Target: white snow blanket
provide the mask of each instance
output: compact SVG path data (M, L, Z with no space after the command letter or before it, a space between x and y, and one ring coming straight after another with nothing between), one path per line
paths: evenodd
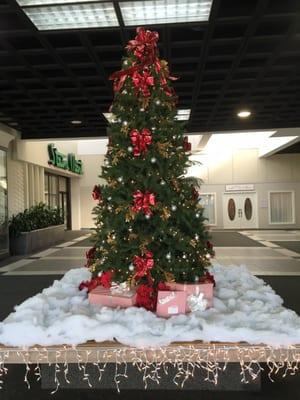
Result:
M245 341L251 344L265 344L275 346L285 346L300 343L300 317L294 312L283 307L283 300L262 280L254 276L244 267L214 265L211 269L217 284L215 289L214 308L205 311L175 316L168 319L159 318L153 313L140 308L133 307L126 309L112 309L107 307L93 306L89 304L86 291L78 291L79 282L90 278L90 272L85 268L69 270L60 281L55 281L53 285L15 307L15 311L8 316L0 325L0 343L13 346L50 345L69 344L76 345L93 339L98 342L115 339L124 344L139 347L155 347L167 345L174 341L192 341L196 340L230 342Z

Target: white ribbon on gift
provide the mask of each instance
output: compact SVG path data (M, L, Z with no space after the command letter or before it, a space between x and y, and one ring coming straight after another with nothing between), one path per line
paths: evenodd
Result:
M120 283L112 282L112 285L110 289L111 293L115 295L117 294L128 295L128 292L130 292L130 287L127 281Z
M193 294L187 297L187 303L189 307L192 312L199 311L204 311L207 307L208 303L207 299L204 298L204 294L202 293L198 293L200 294Z

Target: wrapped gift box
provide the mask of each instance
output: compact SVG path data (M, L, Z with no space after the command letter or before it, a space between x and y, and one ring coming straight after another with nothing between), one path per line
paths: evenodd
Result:
M207 304L206 308L209 308L213 306L213 287L214 287L213 283L195 283L197 284L189 283L183 283L171 282L173 283L168 283L170 290L179 291L184 291L187 295L187 299L191 296L198 296L198 298L201 293L203 294L203 299L207 300ZM187 303L187 312L191 311Z
M102 286L98 286L93 290L89 293L88 297L91 304L98 305L106 306L114 308L118 307L125 308L133 306L136 304L136 292L132 290L122 291L113 291L110 289L103 288Z
M156 314L161 317L170 317L174 315L182 314L186 314L186 303L187 293L183 291L158 291L157 304Z

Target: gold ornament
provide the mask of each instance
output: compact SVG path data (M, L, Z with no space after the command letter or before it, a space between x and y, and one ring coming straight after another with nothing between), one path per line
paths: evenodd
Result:
M118 150L113 156L112 159L112 164L115 165L117 164L120 158L122 158L126 157L127 154L125 150L123 149Z
M167 207L163 207L162 210L161 214L161 218L164 220L166 220L171 216L171 212L170 211Z
M131 220L135 219L136 214L135 213L131 208L129 208L125 216L125 220L126 222L130 222Z
M167 158L170 156L170 150L172 146L170 142L169 141L161 143L159 142L155 145L157 145L158 151L162 157Z
M197 245L197 243L195 239L193 239L190 241L190 245L195 248Z

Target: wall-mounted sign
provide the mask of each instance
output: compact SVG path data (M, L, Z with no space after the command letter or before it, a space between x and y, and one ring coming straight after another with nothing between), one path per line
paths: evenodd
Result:
M225 191L229 192L238 191L253 191L254 189L254 184L232 184L228 185L225 185Z
M49 164L61 169L67 170L74 173L79 174L83 174L83 165L81 160L76 160L75 155L74 153L69 153L66 155L62 153L59 152L53 143L49 144L48 145L48 151L49 159L48 164Z

